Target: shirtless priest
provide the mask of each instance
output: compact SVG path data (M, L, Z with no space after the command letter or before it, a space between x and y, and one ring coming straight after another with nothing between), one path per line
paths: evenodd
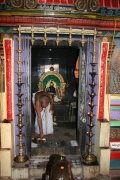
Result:
M41 138L45 137L43 136L49 134L53 134L53 111L52 107L53 101L54 101L52 96L44 91L39 91L35 93L33 93L33 97L32 99L34 106L36 114L35 123L35 132L40 135L40 139Z

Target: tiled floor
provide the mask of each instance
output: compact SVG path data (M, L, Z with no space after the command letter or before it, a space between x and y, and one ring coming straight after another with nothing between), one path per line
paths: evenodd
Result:
M46 141L42 143L36 142L36 139L32 138L32 148L31 155L36 156L41 155L45 156L44 155L48 156L46 155L56 154L54 153L68 155L72 154L73 155L77 153L77 149L79 154L80 154L78 145L76 139L76 132L75 123L61 123L57 125L59 126L55 126L54 129L54 134L50 135L46 135L45 137ZM35 133L34 135L33 133L33 137L36 137Z

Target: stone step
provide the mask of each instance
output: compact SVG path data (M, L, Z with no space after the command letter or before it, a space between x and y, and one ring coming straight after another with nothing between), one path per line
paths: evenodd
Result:
M12 180L42 180L42 176L45 175L46 171L46 166L49 160L50 156L31 156L31 157L28 162L22 163L15 163L14 161L12 168ZM83 180L94 178L94 180L98 180L100 178L99 173L99 166L97 163L93 165L85 165L82 161L80 156L76 155L70 155L66 156L66 158L69 162L70 164L72 173L75 180L81 179L85 179ZM103 180L107 180L105 179L103 178Z
M35 178L39 177L40 179L40 175L41 175L45 173L47 164L49 160L49 156L32 156L29 163L29 173L31 178ZM80 179L81 176L82 178L82 169L81 160L80 156L76 155L69 155L71 156L66 156L66 157L70 164L73 175L75 177Z
M79 176L74 176L74 180L82 180L82 175L77 175ZM38 177L30 177L29 180L42 180L42 178ZM93 180L97 180L99 179L95 179ZM106 180L108 179L103 179ZM109 180L110 180L110 179L109 178Z
M78 145L76 140L73 140L69 141L49 141L42 144L37 144L33 142L32 143L31 155L35 156L39 156L43 155L48 156L48 155L50 156L52 154L56 154L56 153L58 154L67 156L72 154L73 155L80 155L80 149Z

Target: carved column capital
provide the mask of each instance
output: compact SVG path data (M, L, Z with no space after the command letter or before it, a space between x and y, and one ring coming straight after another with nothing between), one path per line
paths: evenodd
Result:
M82 11L91 12L89 11L93 12L97 11L100 7L99 5L99 1L97 0L76 0L75 5L77 10L80 11Z
M11 0L11 3L12 7L17 8L23 8L28 9L26 8L31 9L36 8L37 4L37 0Z

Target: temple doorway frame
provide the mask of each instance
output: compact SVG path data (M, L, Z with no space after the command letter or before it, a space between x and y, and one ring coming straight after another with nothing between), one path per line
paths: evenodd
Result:
M90 35L92 34L95 39L96 37L97 32L98 34L100 33L95 30L97 29L93 30L87 30L81 29L79 32L79 37L81 37L80 43L82 44L79 46L81 50L79 51L81 52L80 55L81 62L79 68L80 69L82 69L82 71L80 71L80 75L81 79L79 79L79 94L78 98L80 99L79 103L78 108L79 106L78 117L78 122L80 122L78 125L79 128L78 132L80 135L81 138L83 134L84 134L82 130L82 134L80 130L81 128L83 131L83 128L85 124L84 119L85 121L85 111L84 113L85 105L85 90L86 82L85 84L86 78L85 74L86 70L85 52L84 50L85 40L84 34L85 35ZM21 43L20 45L21 38L21 34L24 33L32 33L31 35L31 39L30 39L32 44L34 44L35 40L35 38L34 33L35 35L34 27L26 28L20 26L18 27L20 28L16 29L19 33L18 43L20 49ZM66 30L68 37L68 43L70 47L72 44L72 35L74 35L77 30L75 28L75 33L71 27L68 31L68 29ZM44 43L44 45L46 45L48 40L47 39L47 28L45 27L43 27L41 31L44 35L44 39L43 37L42 40ZM22 74L20 69L21 59L21 52L18 51L19 62L18 65L19 72L18 73L18 79L21 80L21 74ZM57 35L56 38L56 43L58 46L60 41L59 34L58 28L56 28L56 32L55 35ZM19 127L19 124L21 124L21 118L19 113L18 116L18 126L21 131L22 129L23 128ZM79 139L79 143L82 143L80 142L84 140L83 139ZM21 137L19 136L21 142L23 137ZM48 28L48 32L49 30L51 34L51 29ZM22 107L19 107L20 112L22 109ZM37 26L37 33L39 32L38 29L39 29ZM21 97L19 97L19 101L21 101ZM23 150L23 148L21 145L21 149ZM30 48L29 46L29 50L30 52ZM80 104L80 102L81 102L83 103ZM18 50L20 50L19 48ZM63 31L64 33L64 30ZM20 83L21 85L21 82ZM84 152L84 149L83 150Z

